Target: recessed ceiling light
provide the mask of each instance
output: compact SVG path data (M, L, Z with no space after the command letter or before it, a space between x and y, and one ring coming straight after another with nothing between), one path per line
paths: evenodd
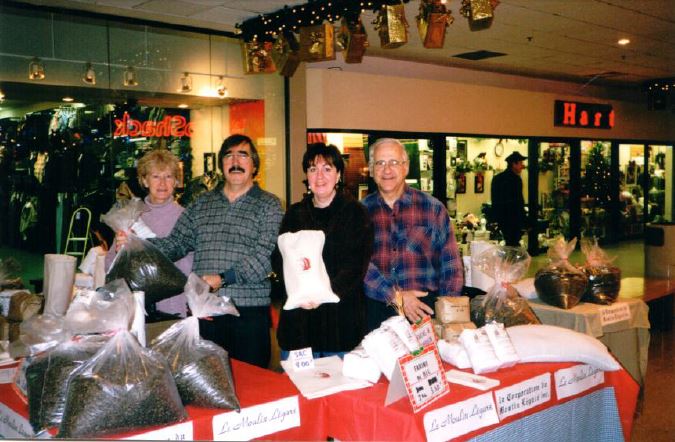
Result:
M64 97L63 96L62 101L67 102L72 102L75 100L71 97Z
M620 45L628 45L630 42L630 40L626 38L621 38L623 39L619 39L617 43Z
M179 103L178 108L184 109L189 107L189 105L187 104L182 103L184 104L180 104Z

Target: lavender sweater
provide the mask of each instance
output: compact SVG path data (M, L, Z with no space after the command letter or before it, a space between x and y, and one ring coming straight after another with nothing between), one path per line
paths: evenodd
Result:
M142 214L141 218L146 225L160 238L168 236L182 212L184 208L174 201L171 200L163 204L153 204L149 202L149 198L147 196L144 201L146 206L149 210ZM178 314L182 317L185 317L187 312L185 295L181 294L161 301L157 304L157 309L167 313ZM192 269L193 257L193 253L190 253L174 263L184 274L188 275ZM115 241L112 245L106 256L105 263L106 272L108 271L115 257Z

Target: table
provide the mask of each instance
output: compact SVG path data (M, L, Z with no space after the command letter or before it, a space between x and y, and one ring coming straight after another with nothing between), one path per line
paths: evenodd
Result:
M249 439L245 433L225 432L225 425L215 423L224 416L232 418L242 427L259 425L264 419L255 407L282 401L297 400L297 414L288 418L298 418L297 426L280 431L255 433L255 437L270 440L325 440L329 436L342 440L394 440L421 441L426 439L425 418L467 401L488 397L491 402L498 403L502 388L513 388L525 391L522 385L542 378L547 380L551 392L547 400L538 402L529 409L517 410L511 415L504 414L500 408L500 421L458 436L457 441L472 438L495 440L540 441L546 435L546 440L599 440L601 435L607 440L629 439L639 388L637 384L625 370L594 373L602 380L585 390L559 398L557 374L570 370L588 369L590 367L575 363L539 363L521 364L487 375L500 380L501 384L487 393L451 383L451 392L415 415L406 397L385 408L384 404L388 383L384 377L371 388L348 391L313 400L307 400L300 396L287 376L232 360L235 384L242 407L242 414L188 406L189 421L172 426L146 429L141 432L105 436L109 439L138 438L148 440L172 439L219 440L238 440ZM17 427L28 426L26 405L21 401L9 384L0 384L0 437L33 438L32 433L25 434L15 431ZM434 441L449 439L444 432L437 432ZM551 434L551 429L561 424L566 430ZM268 407L266 416L273 414Z
M232 359L232 371L236 390L242 409L241 414L233 411L186 406L190 420L172 426L148 428L141 431L105 436L106 439L140 438L150 440L179 438L183 434L186 439L203 440L238 440L249 439L251 435L268 440L326 440L323 401L309 401L301 396L294 385L287 376ZM0 384L0 410L5 413L0 413L0 438L34 438L27 421L28 409L9 384ZM285 416L286 422L269 424L275 410L297 410L297 414ZM289 425L292 419L300 417L298 425L284 430L271 433L264 431ZM237 424L226 426L222 418L224 414ZM19 427L19 432L7 427L9 423L13 427ZM261 411L260 405L270 405ZM1 410L4 405L12 411ZM266 418L268 423L260 422ZM26 429L31 432L24 435ZM238 423L242 428L236 429ZM297 406L293 405L297 399ZM12 412L16 414L8 417ZM55 429L49 432L56 433Z
M642 299L649 307L649 320L652 328L659 330L671 330L673 325L673 318L675 315L674 300L675 296L675 279L655 278L630 277L621 279L621 296L625 298L638 299Z
M552 395L551 400L519 413L503 418L497 423L457 436L451 440L499 440L522 441L616 440L629 439L632 429L632 421L637 401L639 386L624 369L614 372L604 372L604 382L576 395L564 398L557 398L556 388L551 387ZM501 384L490 391L486 392L450 383L451 392L417 414L412 414L412 407L406 398L388 406L384 406L388 383L382 380L372 388L339 393L329 397L326 402L328 434L339 440L395 440L418 441L429 440L425 427L425 416L466 400L478 398L485 394L493 395L497 404L496 394L498 390L541 376L550 375L550 379L555 379L554 372L582 365L574 363L531 363L522 364L485 375L500 380ZM565 427L563 431L555 431L561 426Z
M603 342L617 359L639 384L643 386L647 370L648 354L650 338L648 312L648 306L640 299L630 299L620 297L613 305L607 306L583 302L570 309L564 309L546 304L538 299L529 299L528 303L543 324L559 326L592 336ZM610 319L603 325L602 314L609 307L618 309L626 305L629 310L629 317L614 322Z

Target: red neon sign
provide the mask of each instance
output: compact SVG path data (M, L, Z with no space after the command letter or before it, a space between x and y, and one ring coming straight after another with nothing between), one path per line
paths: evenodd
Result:
M191 137L193 133L193 123L188 123L185 117L178 115L166 116L160 121L141 121L130 118L127 112L125 112L122 119L115 119L115 127L114 137L125 136L136 137L140 136L145 137Z

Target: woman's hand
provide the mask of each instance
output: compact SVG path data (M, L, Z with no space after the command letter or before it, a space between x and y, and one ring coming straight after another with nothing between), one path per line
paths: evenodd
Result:
M210 275L202 275L202 279L210 286L211 290L212 291L216 291L220 289L222 284L222 280L220 276L216 274L217 275L212 275L208 274Z
M127 244L128 240L128 236L126 232L122 231L118 231L117 233L116 231L115 242L115 252L117 253L123 246Z

